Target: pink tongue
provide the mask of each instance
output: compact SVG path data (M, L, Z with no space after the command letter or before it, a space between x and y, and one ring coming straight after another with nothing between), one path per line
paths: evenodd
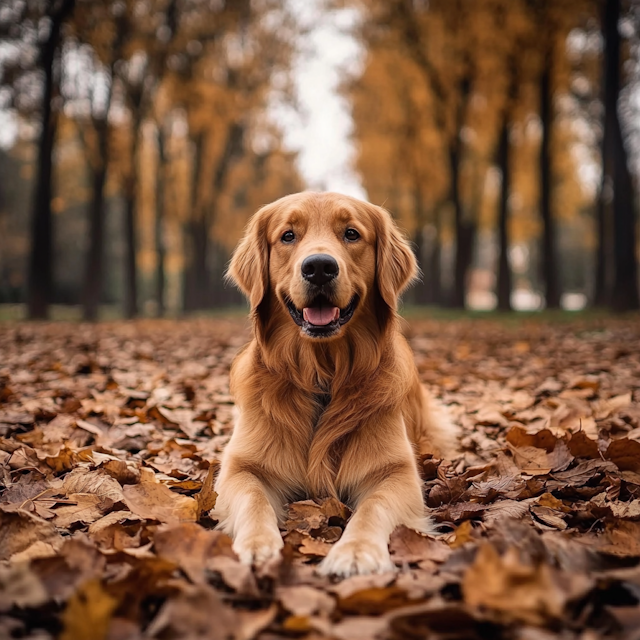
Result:
M303 318L309 323L315 325L327 325L333 321L337 320L339 318L340 310L336 307L312 307L312 308L303 308Z

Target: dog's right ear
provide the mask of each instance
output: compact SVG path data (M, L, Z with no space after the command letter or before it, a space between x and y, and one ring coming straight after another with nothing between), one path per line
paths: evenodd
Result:
M226 274L226 278L236 284L249 300L251 311L255 312L267 293L269 284L269 250L266 232L267 222L266 207L256 213L250 220L246 228L244 236L234 251L229 267Z

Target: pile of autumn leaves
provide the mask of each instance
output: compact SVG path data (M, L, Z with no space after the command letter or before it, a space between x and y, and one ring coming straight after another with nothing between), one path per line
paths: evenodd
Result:
M587 323L511 325L484 321L413 322L405 326L421 376L463 427L462 452L456 460L420 459L426 501L443 534L435 540L401 527L393 534L390 548L399 572L334 581L315 575L314 567L340 536L351 512L336 500L298 502L289 506L283 561L253 570L238 563L226 535L215 530L213 482L221 451L230 434L233 408L227 377L230 361L248 334L242 321L143 322L92 326L64 325L3 325L0 334L0 636L75 639L198 638L224 639L329 638L591 638L600 635L632 639L640 635L640 321L636 318Z

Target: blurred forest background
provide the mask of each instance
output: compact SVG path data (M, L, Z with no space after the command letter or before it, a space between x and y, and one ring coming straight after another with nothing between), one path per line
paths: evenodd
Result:
M239 294L221 282L225 266L249 216L263 204L307 187L300 173L297 152L285 144L286 119L273 117L274 104L298 108L294 68L312 28L298 20L299 0L0 0L0 304L20 304L29 318L46 318L52 304L80 305L85 319L97 319L101 309L117 306L125 317L182 313L242 304ZM520 309L606 307L619 311L639 309L637 218L640 182L640 0L315 0L318 12L350 12L349 32L364 52L356 73L343 74L339 92L351 107L354 168L370 201L386 206L412 238L424 277L406 299L413 304L479 309Z

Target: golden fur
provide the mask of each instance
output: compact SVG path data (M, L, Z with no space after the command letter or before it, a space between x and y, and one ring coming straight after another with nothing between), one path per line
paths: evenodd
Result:
M229 276L249 298L255 338L238 354L231 371L231 388L239 412L234 432L224 454L216 489L219 495L216 509L222 528L234 538L234 549L244 563L261 563L277 555L283 544L278 527L285 503L306 497L337 496L356 510L343 535L320 566L322 572L343 575L384 571L392 568L387 546L390 533L399 524L429 532L415 459L415 452L453 453L456 432L445 422L436 421L430 412L428 398L420 384L409 346L398 329L397 298L418 274L414 254L384 209L340 194L307 192L288 196L263 208L252 218L230 264ZM328 254L336 260L340 270L331 289L335 307L345 308L357 293L360 301L352 317L334 337L310 338L294 321L286 305L289 300L298 310L308 305L308 284L301 275L301 264L307 255ZM361 236L354 242L345 241L346 228L355 228ZM288 230L295 232L295 242L286 245L281 239Z

